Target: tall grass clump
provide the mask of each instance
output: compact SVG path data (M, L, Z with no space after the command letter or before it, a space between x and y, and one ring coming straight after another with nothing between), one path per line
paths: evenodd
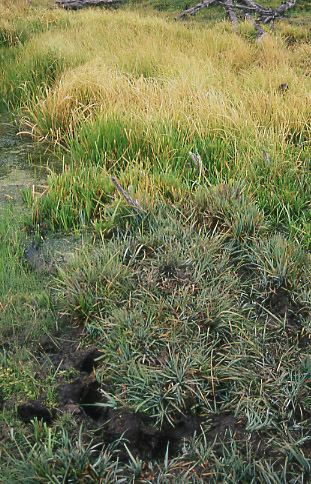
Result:
M160 16L145 15L127 10L115 12L87 10L70 17L70 28L59 28L35 35L17 49L12 63L5 55L2 90L4 98L14 105L23 105L24 126L37 137L56 141L69 152L76 167L84 165L97 165L117 173L136 162L154 173L175 173L191 183L220 183L235 179L246 184L256 195L258 206L277 228L281 223L293 234L300 237L308 244L310 183L308 160L310 137L308 114L310 79L306 74L308 67L308 39L298 39L294 45L289 46L282 29L274 35L268 33L261 43L232 34L226 23L220 23L210 29L191 23L184 25L163 20ZM200 154L206 175L199 180L189 157L189 151ZM264 160L263 150L268 153L269 161ZM285 91L279 87L285 84L289 87Z
M76 441L71 441L68 431L59 429L49 429L45 422L42 426L40 421L34 420L31 424L37 436L37 441L33 444L25 438L24 444L28 454L22 454L22 460L14 458L15 464L14 469L4 470L2 477L3 483L8 484L15 482L39 482L48 484L52 479L57 482L68 480L76 482L83 480L90 483L99 483L123 482L118 479L120 471L118 464L117 453L113 446L109 448L100 448L100 445L85 444L81 435L82 427Z
M109 236L117 229L125 229L129 224L133 225L140 224L152 209L156 194L161 198L166 196L175 199L181 198L187 194L184 186L172 179L167 187L168 178L164 176L159 177L158 183L155 183L155 177L142 170L138 164L121 174L119 180L126 190L130 191L131 197L139 202L140 208L136 209L128 205L118 192L112 182L110 174L103 168L95 166L82 168L74 166L65 170L61 175L54 174L49 179L49 183L47 187L47 193L35 201L35 209L28 219L28 224L38 228L45 232L50 230L55 231L61 230L68 231L82 227L92 226L98 232ZM29 190L25 190L24 197L31 206L33 202Z
M0 28L0 46L9 47L17 46L23 44L35 34L57 27L70 27L69 16L63 13L53 11L53 10L34 8L36 2L28 3L22 0L9 1L2 1L0 5L0 17L1 21Z
M229 251L223 249L221 238L207 236L201 238L191 230L172 220L171 227L167 227L158 215L144 236L141 229L113 239L101 249L83 255L60 274L55 282L59 301L63 310L79 319L84 315L83 320L90 332L95 334L105 349L104 361L109 368L109 381L119 394L124 384L127 389L126 404L135 409L143 411L162 422L172 419L176 411L181 412L205 405L210 405L204 396L211 392L212 385L210 376L202 374L203 368L208 368L211 361L211 352L217 340L229 338L234 321L239 321L243 316L238 314L238 279L229 270ZM145 354L145 361L136 360L142 350ZM161 363L159 358L162 353L166 355ZM111 394L111 406L116 404Z
M267 223L264 219L264 214L258 207L252 198L251 194L246 191L244 186L240 184L232 182L215 185L209 188L199 188L195 197L195 204L198 222L201 225L206 225L209 230L216 229L226 234L232 239L241 244L249 244L251 240L263 234L267 229Z
M220 25L211 30L204 30L197 26L186 30L181 26L163 22L156 18L144 18L132 13L120 14L103 13L96 17L96 27L91 13L83 13L83 20L93 34L84 36L84 44L79 53L83 52L85 59L83 65L65 73L60 82L47 93L46 108L35 107L35 112L29 115L36 119L35 113L45 111L46 115L53 110L57 128L65 132L80 119L75 114L74 104L85 107L87 117L91 110L101 107L106 114L116 112L122 115L126 112L147 121L161 113L164 117L183 120L190 118L194 126L206 132L206 120L210 129L224 129L261 139L263 135L269 142L273 141L279 144L296 130L307 129L306 123L307 115L305 104L308 88L308 79L301 79L294 63L294 57L280 38L268 36L261 44L251 43L229 33ZM79 22L66 38L66 46L71 50L79 34ZM291 81L291 88L285 96L277 89L286 79ZM94 52L94 44L104 46ZM63 115L68 108L69 117ZM205 123L201 129L201 119Z
M50 48L48 39L34 40L36 36L40 39L40 34L52 30L56 34L70 27L69 19L66 14L49 11L45 14L36 10L31 11L27 5L23 2L21 9L15 3L0 7L3 15L0 21L0 53L2 60L0 71L1 87L1 109L8 107L12 109L27 105L27 103L36 104L38 97L42 97L46 89L52 86L63 70L72 63L70 56L65 54L65 49L55 47Z

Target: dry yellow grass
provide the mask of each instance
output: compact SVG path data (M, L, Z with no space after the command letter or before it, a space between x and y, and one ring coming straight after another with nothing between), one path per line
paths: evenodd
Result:
M281 143L294 133L309 132L309 108L311 97L311 81L308 75L310 62L310 45L303 42L289 48L282 37L268 34L261 42L250 41L232 33L226 23L220 23L210 30L201 25L175 23L159 17L142 15L128 11L115 12L89 10L76 13L70 18L71 28L66 30L48 31L34 37L23 51L23 63L27 62L27 58L47 52L65 60L67 68L55 85L48 89L36 105L30 103L27 114L28 122L39 135L59 138L72 129L81 119L94 113L117 114L138 119L148 124L158 119L177 120L190 129L200 132L207 129L231 130L258 138L266 138L272 142ZM290 87L286 92L280 91L279 86L285 82ZM240 30L247 32L249 27L246 23Z

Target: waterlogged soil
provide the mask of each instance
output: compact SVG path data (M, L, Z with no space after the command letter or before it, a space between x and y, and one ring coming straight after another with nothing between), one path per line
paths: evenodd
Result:
M17 127L13 123L10 113L0 113L0 215L3 210L13 208L13 213L17 213L17 207L20 215L28 210L23 200L23 190L44 193L48 174L51 169L57 171L61 169L60 162L54 155L47 151L47 147L34 142L28 134L19 134ZM58 265L68 260L84 243L86 237L55 235L39 239L29 236L25 247L24 256L31 267L38 271L51 272Z
M17 127L13 123L9 113L0 113L0 209L8 202L21 205L21 192L22 190L35 184L44 184L48 173L47 166L54 166L57 162L53 157L44 150L44 147L35 144L30 136L18 135Z
M200 434L204 428L206 441L214 446L215 453L220 452L227 440L229 447L232 436L239 442L248 442L254 453L264 455L267 447L263 436L255 432L251 433L246 430L244 422L240 421L229 411L204 417L190 413L171 415L173 424L167 421L160 426L155 418L126 407L114 408L109 405L107 395L114 395L114 388L108 384L99 382L95 376L95 370L103 364L102 359L103 353L95 346L88 348L81 348L81 342L86 339L82 329L71 328L71 335L64 333L44 336L40 342L35 353L36 361L43 367L37 372L44 371L47 361L60 373L70 370L74 376L68 381L57 381L57 404L52 408L44 405L44 393L38 400L27 400L17 406L17 412L20 419L27 424L36 417L50 425L65 414L69 414L76 423L76 433L83 423L84 439L104 445L118 442L119 459L128 461L128 450L136 458L140 458L146 461L165 458L166 452L171 459L181 453L184 440ZM5 402L6 408L10 402Z
M76 423L76 433L83 423L85 441L89 439L100 444L107 444L119 442L119 458L128 461L128 449L133 456L142 458L147 460L151 459L164 458L168 448L169 456L174 456L181 450L184 438L189 438L200 433L204 419L198 416L190 414L176 414L173 425L166 421L162 426L157 424L156 419L141 412L136 412L129 408L111 408L108 404L107 393L113 394L113 387L99 383L95 376L95 369L102 364L102 352L94 346L87 348L81 348L81 344L86 340L82 329L69 325L66 330L54 335L45 335L32 351L34 359L34 371L43 377L49 365L55 369L55 385L57 392L57 402L54 406L46 405L44 391L37 400L27 399L21 402L15 402L13 398L0 402L0 408L7 410L14 407L17 411L17 417L27 425L36 418L45 422L50 425L65 414L69 415ZM9 436L5 428L0 426L0 439L4 445ZM230 425L225 424L221 426L220 431L221 437L234 425L230 419ZM64 374L72 374L71 378L62 379ZM215 436L215 428L210 436Z
M28 264L36 271L45 273L54 274L57 272L57 268L65 263L70 262L82 247L92 244L92 237L85 233L83 235L79 234L62 235L56 234L48 235L38 240L35 238L30 238L26 244L24 253L24 257Z

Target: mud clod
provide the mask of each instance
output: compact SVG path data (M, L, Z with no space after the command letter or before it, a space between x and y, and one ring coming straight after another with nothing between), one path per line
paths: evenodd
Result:
M23 421L27 423L31 421L32 419L37 418L38 420L42 420L47 423L51 423L55 416L55 412L53 410L49 410L46 406L44 406L37 402L27 402L29 403L22 404L17 407L18 414Z
M78 402L79 402L81 396L84 388L84 385L81 379L82 378L78 378L72 382L65 384L61 385L58 387L59 395L59 402L61 406L63 406L67 404L74 404Z
M104 399L99 390L99 383L90 378L85 380L78 378L70 383L62 385L58 387L59 395L59 404L61 409L68 408L68 405L81 405L86 415L96 420L103 416L104 411L103 407L95 405L99 403L103 403Z
M108 419L104 426L104 439L106 443L111 443L120 439L124 439L128 448L133 455L146 459L152 459L163 458L168 448L170 456L175 455L180 448L184 438L191 437L195 432L199 432L202 420L192 416L182 416L174 427L167 422L161 429L155 427L154 419L142 413L133 411L125 408L117 410L109 410L107 417ZM128 458L128 454L125 448L121 448L121 458Z
M100 363L101 362L96 360L101 357L104 353L96 348L90 348L85 355L83 355L81 359L76 363L76 367L79 371L84 372L89 374L93 372L99 365Z
M111 443L122 438L126 441L126 444L131 453L135 456L139 455L145 458L150 458L156 456L161 451L163 446L165 453L165 445L167 442L161 432L152 426L152 419L149 417L139 412L135 413L129 409L114 410L109 410L108 420L104 426L104 439L106 443ZM121 450L121 458L128 458L127 450L123 447Z
M273 292L270 296L268 301L269 309L272 313L277 315L278 318L282 320L286 319L286 325L285 330L287 334L295 339L300 346L304 347L311 342L311 334L303 328L302 322L305 317L307 317L307 311L292 300L289 293L281 287Z

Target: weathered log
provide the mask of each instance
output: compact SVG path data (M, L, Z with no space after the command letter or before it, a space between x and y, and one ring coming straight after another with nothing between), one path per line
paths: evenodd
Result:
M264 32L262 28L255 20L252 16L251 14L247 13L245 17L247 18L249 22L253 24L256 34L257 32L256 38L257 40L261 39L264 35Z
M236 13L233 8L233 0L226 0L224 5L225 9L227 12L234 31L237 32L238 19Z
M217 0L202 0L202 1L193 7L190 8L185 10L176 16L175 19L182 18L187 15L193 15L198 11L203 8L207 8L210 5L216 1Z
M243 0L245 1L245 5L239 4L233 4L232 7L238 10L243 10L241 11L255 14L253 13L259 13L263 15L270 15L274 13L274 10L270 8L259 6L261 7L256 7L252 4L248 5L247 0ZM221 5L225 6L225 2L221 0L217 0L217 2Z
M283 3L276 9L275 10L273 15L269 17L270 16L268 16L262 20L264 24L265 23L268 23L275 20L277 17L281 17L283 15L290 9L295 6L296 2L296 0L292 0L292 1L285 2Z
M184 17L187 15L192 15L194 14L203 8L207 8L212 4L222 5L226 11L233 26L234 30L236 30L237 24L237 15L235 11L241 11L244 17L248 18L254 25L255 29L257 32L257 38L261 38L264 33L262 28L258 24L258 22L265 24L272 22L286 13L290 9L296 5L296 0L292 0L282 3L278 8L274 9L260 5L252 0L240 0L240 3L236 3L232 0L203 0L194 6L183 11L175 17L175 19Z
M118 4L124 1L125 0L55 0L55 7L62 8L68 10L76 10L88 7L100 6L105 5L109 5Z

